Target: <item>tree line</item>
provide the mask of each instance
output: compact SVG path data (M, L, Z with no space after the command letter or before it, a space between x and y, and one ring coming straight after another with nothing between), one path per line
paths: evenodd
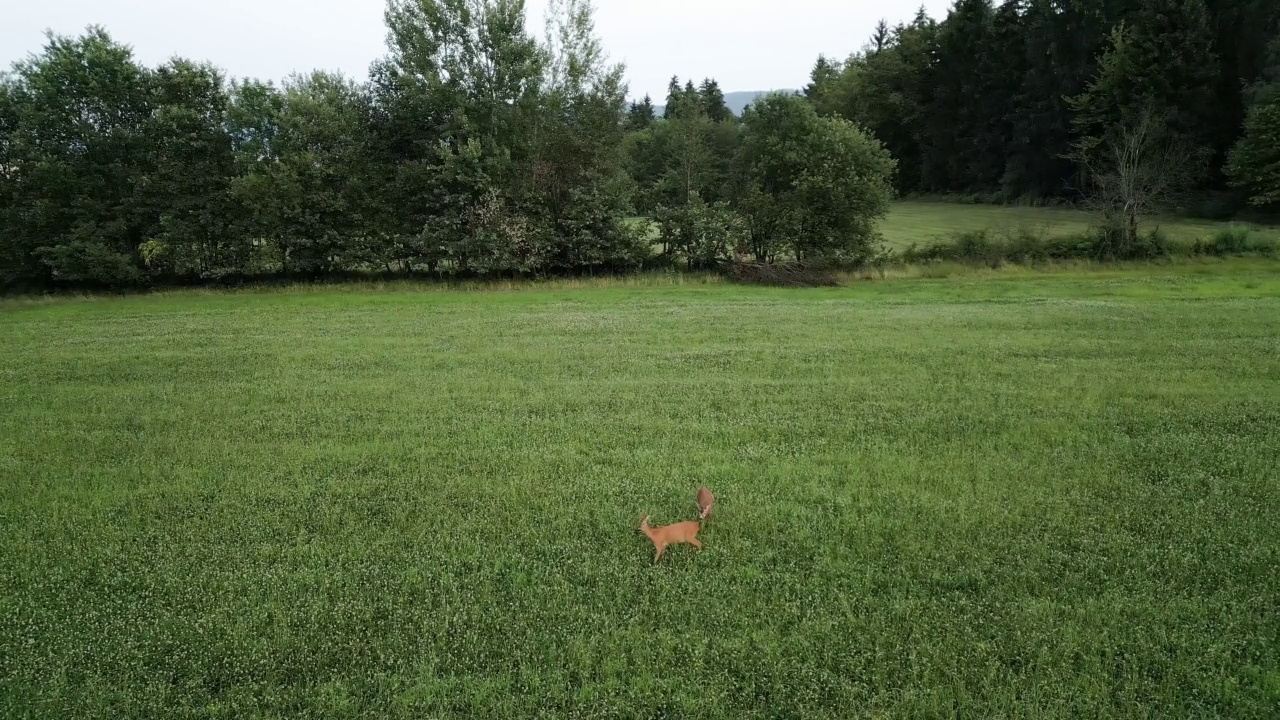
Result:
M359 80L319 71L281 83L229 79L209 64L179 58L146 68L100 27L73 38L51 36L43 49L0 78L0 287L104 286L352 272L508 275L632 270L655 265L706 268L731 260L863 262L876 251L876 224L895 193L980 193L995 199L1101 197L1100 218L1116 232L1115 255L1134 244L1138 214L1173 201L1183 189L1235 208L1280 204L1280 4L1257 0L959 0L941 23L922 13L895 28L881 22L864 49L837 63L820 57L804 93L765 96L736 118L716 81L671 80L661 114L650 97L628 104L622 66L611 64L594 32L590 0L551 0L545 37L536 38L526 29L524 0L388 0L388 52Z
M523 3L511 0L391 0L386 12L390 48L363 83L323 71L291 78L280 87L253 80L227 82L216 68L178 58L155 69L142 67L101 28L76 38L51 37L42 53L17 65L0 90L4 259L1 270L10 282L128 284L155 279L323 273L355 269L485 271L627 266L641 252L641 239L622 225L626 199L618 157L623 131L616 118L625 90L620 67L608 65L591 32L589 6L580 0L557 2L546 44L527 34Z
M552 0L544 39L528 33L523 0L391 0L387 6L388 52L361 82L324 71L291 78L279 86L254 80L227 81L216 67L180 58L149 69L99 27L75 38L51 36L41 52L16 65L0 84L0 284L9 286L126 285L186 280L362 272L494 275L630 270L657 262L708 263L740 251L768 260L786 252L856 256L872 239L874 227L857 213L882 213L889 202L892 162L883 148L846 120L821 118L802 97L770 97L739 121L721 105L711 113L728 137L712 154L724 176L732 164L737 196L767 198L743 216L703 173L657 187L629 175L629 115L622 66L609 63L594 31L589 0ZM651 224L628 219L676 203L683 209L680 240L664 230L665 252L656 252ZM824 166L844 142L844 167L870 162L850 178ZM820 200L834 210L819 222L800 210ZM856 207L844 202L852 193L862 198ZM664 132L658 142L680 142Z

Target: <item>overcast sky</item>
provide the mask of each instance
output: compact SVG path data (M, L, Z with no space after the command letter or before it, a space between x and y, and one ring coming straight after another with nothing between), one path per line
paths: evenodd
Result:
M89 24L102 24L117 40L132 46L141 62L153 66L174 55L213 62L234 76L280 79L295 71L337 70L363 78L371 62L384 53L383 0L0 0L5 7L0 25L0 63L4 68L40 49L46 28L62 34L77 34ZM649 92L661 103L669 76L717 78L725 91L801 88L819 52L840 58L861 47L881 16L893 23L912 17L921 0L595 0L597 31L613 60L626 62L632 98ZM540 38L543 0L529 0L531 22ZM951 2L947 0L923 0L933 17L941 17Z

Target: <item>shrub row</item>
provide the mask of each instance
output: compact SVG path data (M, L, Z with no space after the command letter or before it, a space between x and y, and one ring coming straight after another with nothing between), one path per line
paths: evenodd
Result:
M1216 256L1239 255L1280 256L1280 242L1273 238L1260 236L1241 226L1231 226L1213 235L1190 244L1175 242L1159 229L1142 234L1139 242L1122 256L1110 251L1115 245L1104 231L1096 230L1081 234L1050 236L1037 229L983 230L958 232L927 245L913 245L893 256L893 262L922 263L941 261L965 262L995 266L1004 263L1025 264L1058 260L1082 259L1097 260L1137 260L1176 256Z

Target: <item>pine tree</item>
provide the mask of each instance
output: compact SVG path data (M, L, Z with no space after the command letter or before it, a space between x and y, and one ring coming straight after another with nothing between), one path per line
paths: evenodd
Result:
M880 19L877 23L866 54L874 54L884 51L889 45L891 38L891 34L889 26L885 19Z
M1022 30L1026 51L1019 92L1013 98L1012 140L1007 152L1003 185L1006 193L1048 196L1067 194L1075 165L1065 157L1071 152L1074 138L1073 111L1067 99L1083 92L1096 74L1098 57L1105 47L1109 28L1115 23L1106 6L1115 4L1114 0L1073 0L1069 4L1056 0L1028 0L1020 13Z
M633 131L641 131L649 128L656 118L654 107L650 96L647 93L640 103L631 103L628 114L627 123L628 130Z
M1026 40L1025 12L1027 0L1005 0L995 11L991 43L984 55L984 64L987 74L987 87L992 103L990 110L991 124L979 130L983 138L978 142L999 155L998 166L1000 190L1007 197L1022 195L1025 191L1011 182L1016 174L1010 172L1009 161L1020 139L1017 133L1020 109L1017 104L1027 72L1027 57L1029 49Z
M811 75L811 82L805 90L806 97L821 115L835 115L854 122L869 131L886 146L899 161L896 185L902 193L922 190L922 144L928 140L925 130L929 103L932 96L938 26L922 9L910 23L894 27L879 51L856 54L841 64L820 56Z
M708 118L713 122L722 122L733 118L733 113L726 105L724 95L716 80L709 78L704 80L699 89L699 93Z
M1233 183L1247 192L1249 204L1260 207L1280 207L1280 36L1271 44L1269 66L1263 71L1261 79L1247 90L1251 103L1246 117L1244 134L1231 151L1227 171Z
M1247 191L1250 204L1261 207L1280 206L1280 86L1273 92L1251 106L1247 116L1244 135L1233 149L1229 158L1228 172L1234 183Z
M833 91L821 100L829 112L854 122L872 132L899 162L896 178L897 187L902 193L924 190L924 145L927 141L928 110L934 90L934 76L938 25L922 9L909 24L900 24L894 28L889 42L881 52L853 57L842 66Z
M697 86L691 80L687 80L683 92L683 107L693 113L695 107L697 112L705 113L705 106Z
M1111 33L1110 45L1100 60L1098 73L1084 93L1073 98L1071 104L1076 113L1073 123L1079 140L1085 143L1097 140L1115 126L1133 122L1139 117L1153 112L1166 127L1171 140L1192 150L1210 149L1213 141L1214 83L1218 70L1204 0L1143 0L1141 7Z
M1245 114L1251 105L1248 89L1261 77L1267 66L1268 44L1273 36L1280 32L1280 3L1275 0L1205 0L1215 32L1215 46L1221 65L1216 82L1214 129L1214 149L1219 152L1235 143L1245 120Z
M838 91L837 87L841 78L841 67L827 59L825 55L819 55L810 77L810 82L803 91L805 96L813 105L819 114L826 115L836 111L835 104L832 99Z
M926 164L926 181L932 189L952 192L973 189L990 189L995 185L1002 170L1003 138L993 136L992 128L1002 120L1001 99L994 78L999 68L999 59L990 56L995 39L994 12L990 0L958 0L949 16L939 29L937 42L936 67L933 78L933 96L927 113L929 117Z
M664 119L671 119L679 114L685 97L681 88L678 76L673 75L669 82L665 106L663 115Z

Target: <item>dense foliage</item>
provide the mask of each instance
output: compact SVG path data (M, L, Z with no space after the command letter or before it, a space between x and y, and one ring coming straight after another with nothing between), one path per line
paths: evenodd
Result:
M153 282L363 271L485 275L634 269L656 259L648 224L627 221L632 214L661 215L666 258L705 268L749 248L747 222L734 206L748 189L755 195L754 167L739 160L744 132L715 80L674 86L661 121L649 99L627 111L622 66L609 64L594 32L588 0L554 0L543 42L528 34L523 0L390 0L388 7L389 51L364 82L322 72L290 78L281 87L253 80L228 82L215 68L178 59L158 68L143 67L102 29L92 27L82 38L51 37L43 52L16 66L0 90L0 286L127 286ZM813 118L793 131L815 135L785 140L809 147L809 156L791 171L807 185L773 190L781 207L812 199L826 181L832 217L809 223L823 234L811 240L785 239L791 254L845 254L867 243L888 199L889 159L854 128ZM857 146L835 157L845 165L833 168L819 146L836 136ZM875 198L842 207L850 192ZM778 99L813 115L801 99Z
M849 118L874 133L900 163L896 189L905 193L967 193L1002 199L1059 197L1076 198L1088 191L1074 153L1081 139L1100 139L1134 117L1153 117L1177 146L1204 152L1208 160L1193 178L1202 198L1229 187L1223 174L1229 151L1240 137L1246 114L1256 135L1265 132L1267 109L1251 104L1247 86L1263 76L1267 44L1280 30L1280 3L1266 0L1063 0L958 0L945 20L937 23L922 12L914 20L891 29L882 24L864 49L841 62L820 58L805 93L823 114ZM1261 179L1256 171L1243 170L1253 184ZM1267 199L1267 188L1257 188L1253 196ZM1242 205L1243 196L1227 198L1227 204Z
M1280 206L1280 53L1266 50L1280 28L1280 4L1254 0L959 0L940 23L922 13L893 29L882 21L863 50L839 63L820 57L803 96L768 95L737 118L716 81L672 78L661 110L649 96L628 106L622 66L610 64L593 30L590 0L551 0L545 39L527 32L524 0L388 0L388 52L362 80L318 72L275 83L228 79L214 67L182 59L146 68L99 27L77 38L51 36L44 49L0 78L0 287L127 286L161 282L362 272L504 275L622 271L655 263L705 269L733 259L861 262L873 253L880 219L893 193L963 193L987 199L1088 199L1123 255L1135 242L1142 215L1198 198L1216 212Z
M0 199L0 282L43 286L73 283L125 285L154 280L363 270L512 273L637 267L649 254L647 239L624 220L630 210L629 183L622 164L624 87L621 67L609 65L593 33L589 4L583 0L554 2L544 43L527 34L522 0L392 0L387 9L390 51L363 83L322 72L290 79L281 87L255 81L227 83L216 69L179 60L155 69L142 67L100 28L76 39L51 37L42 53L17 66L0 91Z
M1280 36L1272 44L1267 68L1262 78L1251 87L1250 104L1243 136L1232 151L1228 171L1237 185L1248 193L1250 203L1256 206L1280 206Z
M766 98L745 113L742 156L745 179L744 211L750 219L752 255L761 260L772 260L787 253L801 260L832 257L860 259L870 252L876 233L874 221L884 215L893 192L889 184L895 164L882 145L844 119L819 117L811 106L798 97L775 95Z

